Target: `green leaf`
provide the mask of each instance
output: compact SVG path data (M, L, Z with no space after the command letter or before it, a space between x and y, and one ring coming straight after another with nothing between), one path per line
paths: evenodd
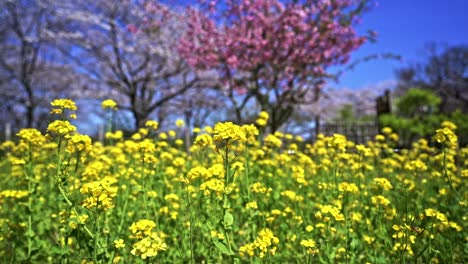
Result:
M225 199L223 203L223 208L225 209L229 209L231 206L231 204L229 200L227 199Z
M35 232L31 230L29 230L26 232L26 236L29 237L35 237Z
M234 255L234 253L230 251L224 243L217 241L213 241L214 245L224 254L229 256Z
M232 226L233 224L233 219L234 221L232 214L228 211L226 211L224 217L224 224L225 228L228 228Z

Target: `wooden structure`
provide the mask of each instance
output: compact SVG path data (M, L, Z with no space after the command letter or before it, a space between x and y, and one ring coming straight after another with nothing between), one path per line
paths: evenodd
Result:
M345 135L347 139L352 141L358 144L364 144L369 141L374 139L379 131L378 126L375 122L371 122L351 121L353 122L345 121L338 122L328 122L323 124L320 128L320 133L330 137L334 134L340 134Z

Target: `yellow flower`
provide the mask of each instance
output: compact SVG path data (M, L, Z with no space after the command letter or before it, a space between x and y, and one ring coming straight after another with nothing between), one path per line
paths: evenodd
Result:
M130 238L133 238L140 239L146 236L150 235L153 229L156 225L154 221L146 219L143 219L133 223L132 224L129 229L131 230L132 235L130 235Z
M264 111L261 111L258 116L258 117L262 119L267 120L269 119L269 115L268 112Z
M122 239L116 239L118 240L114 240L114 247L118 249L119 248L123 248L125 247L124 240Z
M329 143L329 146L334 148L340 151L344 152L346 149L347 144L347 140L345 136L340 134L334 134Z
M32 128L27 128L25 129L21 129L17 134L18 137L20 137L20 139L33 145L35 145L39 146L44 144L46 140L46 139L41 133L39 130Z
M246 140L246 135L243 129L239 126L230 122L226 122L222 123L218 123L214 126L213 133L214 133L213 140L220 143L226 143L230 141L236 141L245 142Z
M329 214L333 216L336 221L344 221L345 219L343 214L341 213L339 208L332 205L325 205L320 208L322 214ZM316 216L317 218L317 215Z
M355 183L353 183L343 182L339 184L339 190L342 192L358 193L359 191L359 189Z
M436 134L434 137L435 140L439 143L443 143L449 147L452 148L456 148L457 146L458 139L455 133L448 127L443 127L445 128L438 129L436 130Z
M106 139L110 139L117 140L123 139L123 131L119 130L115 131L114 133L110 132L106 132L105 137Z
M367 236L369 235L363 235L363 238L366 243L370 245L371 244L375 241L375 237Z
M83 184L80 190L81 194L87 194L91 195L82 202L82 206L89 209L98 209L106 211L107 210L114 207L113 199L117 194L118 187L112 187L110 182L105 179L101 180Z
M210 135L206 134L202 134L197 136L194 142L194 144L199 146L203 148L212 145L213 141L212 137Z
M51 104L52 106L62 110L59 114L61 114L63 110L63 109L68 109L73 111L77 110L77 106L76 106L75 102L70 99L56 99L51 102ZM54 110L53 111L54 113Z
M0 193L0 198L14 198L19 199L25 197L26 197L30 194L29 193L28 191L18 190L5 190L1 192Z
M157 121L153 120L148 120L147 122L146 120L145 127L150 128L153 130L157 130L159 126L159 123Z
M281 147L282 143L281 139L272 134L270 134L266 136L264 140L265 141L265 145L272 147L276 147L277 148Z
M245 209L258 209L258 206L256 201L252 201L252 202L247 203L245 207L247 208Z
M382 133L386 135L390 135L392 133L392 129L389 127L386 127L382 128Z
M387 206L390 204L390 201L385 197L381 195L379 195L371 197L371 200L372 204L376 205L380 205Z
M180 127L184 127L185 126L185 122L181 119L177 119L179 120L176 120L175 125L176 123L176 126L180 128Z
M258 116L257 121L256 119L256 124L261 127L263 127L267 125L269 117L269 114L265 111L261 111Z
M75 134L68 138L67 152L71 153L76 152L87 152L91 151L92 145L92 141L90 137L87 135Z
M240 255L243 256L247 253L250 257L254 255L254 250L257 249L259 250L259 257L262 258L267 254L269 253L273 255L276 251L274 246L272 245L280 243L278 237L274 236L273 232L268 228L261 229L257 237L254 242L240 247L239 250Z
M457 129L457 126L453 123L449 121L444 121L443 123L442 121L441 127L451 129L449 130L453 130L452 131Z
M316 242L312 239L306 239L308 240L303 240L300 242L300 246L301 244L307 250L308 254L310 254L314 255L318 253L320 249L316 248Z
M167 245L161 237L156 233L151 233L150 235L138 241L134 244L133 245L133 249L131 250L131 254L136 256L140 256L143 259L156 256L160 251L164 251L167 250Z
M391 183L385 178L374 178L374 180L373 180L375 184L376 185L384 190L391 190L393 187Z
M102 107L102 109L106 109L117 110L117 104L114 100L110 99L107 99L103 101L101 105Z
M385 136L380 134L379 134L375 136L375 140L378 141L385 141Z
M256 124L261 127L263 127L267 125L267 120L264 119L260 119L260 118L256 120Z
M75 131L76 131L76 127L71 124L68 120L56 120L54 121L48 125L47 131L59 135L63 136L71 133Z

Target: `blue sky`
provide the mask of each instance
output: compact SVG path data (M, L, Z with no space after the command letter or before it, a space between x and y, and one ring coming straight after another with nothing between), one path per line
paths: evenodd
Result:
M403 62L388 60L375 60L361 64L352 71L345 73L338 84L332 85L339 87L359 88L387 83L388 86L395 77L394 70L408 64L424 60L424 48L430 42L449 45L468 44L468 0L380 0L377 7L364 15L362 23L358 28L359 32L364 32L368 29L374 29L378 34L377 43L366 44L353 54L352 58L356 59L372 54L390 52L403 56Z

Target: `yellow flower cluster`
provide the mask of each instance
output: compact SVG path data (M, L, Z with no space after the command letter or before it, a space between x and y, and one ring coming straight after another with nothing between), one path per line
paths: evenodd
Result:
M56 99L51 102L52 108L50 113L53 114L61 115L63 117L65 110L76 111L77 109L77 107L74 101L70 99ZM73 119L77 118L76 117L76 114L72 113L69 117Z
M247 141L245 131L239 126L231 122L225 122L223 123L218 123L214 126L213 131L214 137L213 135L213 140L217 142L218 143L227 144L232 141L236 141L243 142Z
M125 247L125 243L123 239L116 239L118 240L114 240L114 247L118 249L120 248L124 248Z
M381 188L383 190L387 191L393 189L393 186L388 179L384 178L374 178L373 181L376 187Z
M56 109L65 110L63 109L68 109L73 111L77 110L77 107L74 101L70 99L56 99L52 101L51 104ZM54 110L53 108L52 112L55 114L61 114L62 112L63 111Z
M337 207L332 205L321 205L323 206L318 206L320 207L320 211L316 213L316 217L320 219L322 219L322 214L327 214L332 215L336 222L337 221L344 221L345 219L344 215L340 212L340 208ZM328 222L330 218L329 217L325 217L323 218L325 222Z
M196 179L201 178L206 180L212 176L211 172L209 170L202 166L198 166L193 168L187 173L187 178L189 181L193 181Z
M155 222L151 220L146 219L142 219L138 221L133 223L132 224L129 229L130 229L131 233L130 238L135 239L141 239L145 237L150 235L152 231L156 226Z
M402 224L404 225L393 225L392 228L395 232L392 236L395 240L395 242L393 246L393 250L396 251L406 251L409 255L413 256L414 254L412 246L416 243L416 239L419 234L417 228L412 228L406 224Z
M152 231L156 226L153 220L143 219L133 223L130 228L131 233L130 238L138 240L133 244L131 252L132 255L139 256L143 259L156 256L159 252L167 250L167 245L164 241L165 236L164 233Z
M275 245L279 244L279 240L278 237L274 236L273 232L268 228L263 228L259 233L257 237L253 243L249 243L239 248L239 254L243 257L247 255L251 257L255 255L256 249L259 249L259 258L264 258L268 254L275 255L277 248Z
M22 140L33 145L34 146L40 146L44 144L46 140L46 139L39 130L32 128L24 128L26 129L21 129L17 134L18 137Z
M340 134L334 134L329 143L330 147L331 147L339 151L343 152L346 150L347 144L347 140L345 136Z
M358 186L354 183L345 182L341 182L340 184L339 182L339 189L341 192L358 193L359 191L359 190Z
M452 129L448 126L447 127L441 128L436 130L436 133L434 137L437 142L444 144L450 148L454 149L457 148L458 144L458 139L456 135Z
M200 191L202 191L205 196L208 196L214 193L218 199L221 199L224 192L225 188L224 180L221 180L216 178L212 178L204 182L200 185Z
M105 99L107 100L102 101L101 105L103 110L108 109L113 110L117 110L118 106L116 102L114 100L110 99Z
M86 214L77 215L74 211L71 211L68 217L68 226L72 229L77 229L80 224L84 224L89 218L90 217ZM68 215L68 213L65 213L63 210L64 214L60 214L63 216Z
M107 180L102 180L86 183L81 187L80 192L83 194L87 194L91 195L82 202L82 206L92 210L96 209L105 211L114 207L113 199L117 194L118 187L111 186L111 182Z
M51 102L51 105L54 107L65 109L69 109L74 111L78 109L77 108L75 102L70 99L56 99Z
M195 140L194 143L196 145L203 148L206 147L211 146L213 144L213 140L211 136L208 134L200 134L202 135L198 135Z
M76 131L76 127L73 125L67 120L56 120L54 121L48 125L47 131L50 133L56 134L60 136L63 136L68 135L75 131Z
M265 111L261 111L258 116L257 121L256 119L256 124L261 127L263 127L267 125L269 117L269 114Z
M6 198L8 199L13 198L20 199L28 196L29 194L29 192L25 190L5 190L0 192L0 198Z
M276 148L280 148L282 144L282 143L281 139L272 134L270 134L266 136L264 140L265 141L265 145L271 147Z
M107 132L105 133L105 137L106 139L115 140L119 140L123 139L123 132L120 130L118 130L114 132Z
M79 152L87 153L91 151L92 147L92 141L91 139L88 135L74 134L68 138L67 151L68 152L70 153Z
M224 123L196 130L196 142L186 142L174 131L156 132L157 124L150 121L129 139L120 131L109 133L105 142L97 142L68 128L66 122L53 124L48 137L35 130L23 130L18 133L19 141L3 142L0 147L0 208L0 255L14 260L10 241L17 243L18 254L27 255L29 237L33 234L42 241L44 254L54 254L56 248L70 251L64 258L71 263L80 263L82 256L89 256L88 246L96 247L98 256L106 251L115 256L114 261L170 263L182 259L189 260L192 248L196 260L219 264L228 254L234 258L246 257L241 261L264 262L344 262L346 257L350 262L371 263L383 255L387 261L397 262L404 258L432 261L434 253L440 261L452 258L455 263L463 263L464 244L456 242L465 240L468 163L468 148L447 148L423 139L416 141L410 148L394 151L392 129L383 129L379 140L356 144L339 135L330 136L320 135L314 143L307 143L291 134L276 133L259 136L258 125L237 125ZM454 128L446 123L440 130L446 145ZM61 190L69 196L65 203L47 203L62 196ZM184 143L194 143L190 153L185 152ZM51 212L52 217L43 217L37 212ZM57 183L49 175L67 181ZM33 250L36 246L35 238L29 240ZM96 245L89 243L95 233ZM364 254L371 246L374 254ZM31 210L17 204L30 204ZM54 234L54 243L46 234ZM220 148L230 143L231 148Z
M185 124L184 120L180 119L177 119L175 122L176 126L180 128L185 126Z
M312 239L308 239L306 240L302 240L300 243L306 250L308 254L314 255L318 253L320 251L318 250L316 242Z
M156 256L159 252L167 250L167 245L161 237L156 233L152 233L148 236L142 239L133 244L133 249L131 250L131 254L136 256L140 256L143 259Z
M149 120L145 122L145 127L149 128L153 130L157 130L159 126L159 123L157 121L153 120Z
M247 124L249 125L243 125L242 128L244 131L246 135L248 144L255 144L257 141L257 136L259 135L259 131L256 126L252 124Z
M373 205L386 207L386 206L390 205L390 202L385 196L381 195L376 195L378 196L373 196L371 197L371 201Z

